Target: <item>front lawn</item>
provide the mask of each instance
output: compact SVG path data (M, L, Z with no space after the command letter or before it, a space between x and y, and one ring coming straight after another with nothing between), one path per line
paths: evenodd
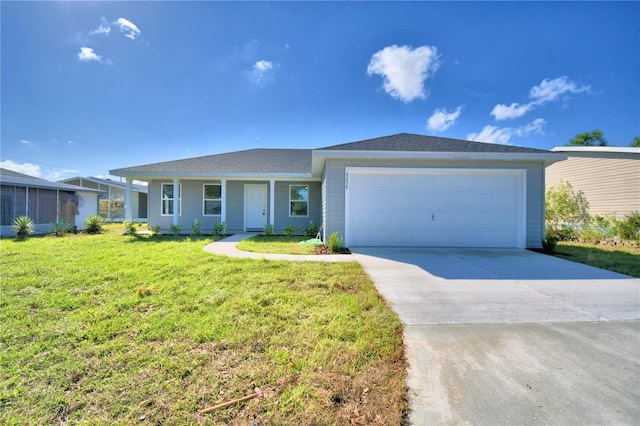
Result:
M299 245L301 241L309 240L309 237L295 236L290 237L282 236L264 236L260 235L249 238L242 241L237 245L238 249L251 252L263 253L286 254L311 255L315 254L315 246L305 245Z
M593 245L569 242L559 242L553 255L564 259L589 265L640 278L640 247L624 246L609 246Z
M224 258L205 253L202 248L210 239L199 237L131 237L116 235L83 235L62 237L31 237L21 243L8 238L0 241L0 424L238 424L401 424L406 410L406 367L403 351L401 325L357 263L284 262ZM203 416L197 410L252 393L257 385L265 395Z

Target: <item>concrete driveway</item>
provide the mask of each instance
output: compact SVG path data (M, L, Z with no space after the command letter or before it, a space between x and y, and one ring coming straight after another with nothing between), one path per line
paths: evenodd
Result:
M405 343L409 369L409 419L412 425L447 424L525 425L532 424L572 425L609 424L640 425L640 280L579 264L523 250L387 248L350 248L405 326Z

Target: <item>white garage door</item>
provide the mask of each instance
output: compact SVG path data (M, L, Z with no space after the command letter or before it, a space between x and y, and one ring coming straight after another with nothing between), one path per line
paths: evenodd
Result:
M525 170L475 169L413 169L348 167L347 171L346 200L346 243L351 246L414 246L437 247L525 247Z

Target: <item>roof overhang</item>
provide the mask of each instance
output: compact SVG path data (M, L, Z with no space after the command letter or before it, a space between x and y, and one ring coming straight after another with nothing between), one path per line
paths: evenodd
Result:
M640 154L640 147L626 147L604 146L562 146L560 147L555 147L550 150L553 152L570 152L597 153L619 153Z
M109 170L111 175L148 182L152 180L170 180L174 179L185 180L245 180L249 181L266 180L318 180L310 173L214 173L183 172L181 173L169 173L165 171L151 172L130 171L122 170Z
M94 193L101 193L106 192L99 190L90 188L86 188L68 184L38 179L33 179L8 176L2 176L0 183L2 184L25 187L68 191Z
M314 150L312 153L312 172L313 176L321 176L327 159L369 159L373 160L384 159L427 160L440 160L449 161L454 160L477 161L527 161L542 162L546 165L559 161L568 159L567 155L559 153L547 152L524 153L478 152L441 152L373 151L324 150Z

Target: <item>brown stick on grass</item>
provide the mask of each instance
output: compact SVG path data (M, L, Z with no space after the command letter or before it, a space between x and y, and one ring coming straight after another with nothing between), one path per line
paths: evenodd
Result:
M247 401L259 396L263 396L261 391L257 386L254 393L243 397L234 399L214 406L208 407L204 409L198 411L199 414L207 414L219 409L226 408L241 402Z

